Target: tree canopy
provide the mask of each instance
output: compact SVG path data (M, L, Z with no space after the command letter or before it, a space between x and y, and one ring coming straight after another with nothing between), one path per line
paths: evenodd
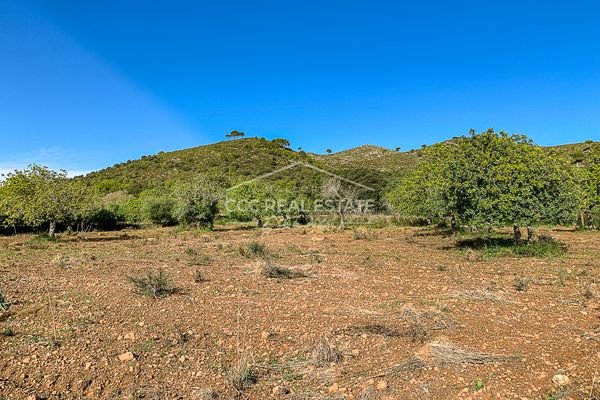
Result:
M425 157L413 173L404 179L399 186L388 195L388 200L396 211L412 216L431 217L454 216L461 224L473 226L526 225L541 223L563 223L572 221L578 195L578 186L574 180L570 165L564 160L543 150L526 137L488 130L479 134L473 132L467 137L462 137L424 149Z

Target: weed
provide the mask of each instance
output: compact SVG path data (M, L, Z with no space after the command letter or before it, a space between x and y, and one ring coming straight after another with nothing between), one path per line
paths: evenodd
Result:
M485 385L483 381L479 378L473 383L473 389L476 391L478 391L484 388Z
M134 277L128 276L129 281L133 284L138 293L156 298L164 297L173 293L177 290L173 285L168 275L165 270L161 268L156 271L147 271L144 276L138 277Z
M594 293L591 287L591 285L587 285L585 289L584 288L583 297L588 300L594 298Z
M6 311L10 308L11 304L5 296L1 288L0 289L0 311Z
M239 358L227 371L227 378L234 388L239 392L244 391L257 382L257 376L254 370L252 359L249 355L243 354Z
M265 259L262 269L262 274L268 278L285 279L291 279L298 278L307 276L302 272L293 270L289 268L276 265L272 263L269 259Z
M447 266L443 265L438 265L437 267L437 271L442 272L446 272L450 269Z
M528 290L529 285L529 281L527 278L521 277L516 277L513 285L515 289L516 290L520 292L524 292Z
M265 245L257 241L249 242L246 246L241 246L239 250L241 255L247 258L265 257L268 253L267 249Z
M197 252L192 248L188 248L190 247L186 248L184 252L185 252L186 255L191 256L196 256L197 254Z

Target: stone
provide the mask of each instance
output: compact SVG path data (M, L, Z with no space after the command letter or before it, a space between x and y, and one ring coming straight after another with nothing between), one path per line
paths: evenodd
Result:
M564 386L570 384L570 380L568 377L568 376L561 374L557 374L552 377L552 382L556 385L560 386Z
M339 384L337 383L333 383L328 389L329 393L335 393L339 391Z
M135 357L134 357L133 353L129 351L119 355L118 357L121 362L126 362L134 360Z

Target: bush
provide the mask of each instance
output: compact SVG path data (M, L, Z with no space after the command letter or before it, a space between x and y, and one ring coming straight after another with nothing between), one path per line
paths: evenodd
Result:
M168 193L153 189L151 190L145 191L140 194L140 198L142 201L142 205L141 209L144 219L152 223L164 226L174 225L176 222L174 215L174 211L175 201L169 193Z
M265 257L268 253L267 249L265 245L257 241L249 242L246 246L240 248L240 254L246 258Z
M219 208L218 208L220 188L217 184L207 178L200 178L192 183L187 183L181 184L175 187L174 192L175 203L173 213L174 216L180 224L190 224L211 229L213 228L214 220L218 214Z
M138 293L156 298L165 297L175 292L176 288L172 284L171 280L164 269L159 269L156 271L148 271L144 276L138 277L128 277L129 281L133 284Z

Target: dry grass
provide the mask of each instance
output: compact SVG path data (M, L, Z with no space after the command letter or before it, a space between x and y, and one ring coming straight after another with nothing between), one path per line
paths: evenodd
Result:
M448 342L442 341L436 341L429 344L430 352L434 359L435 365L439 367L464 364L475 364L477 365L508 361L515 358L512 356L508 356L485 353L468 351L463 349Z
M242 392L252 386L257 382L257 376L254 369L252 357L247 354L242 354L232 365L227 371L226 377L235 390L239 392Z
M459 292L452 296L458 298L465 300L474 301L487 301L500 304L509 303L509 302L499 295L488 290L467 290Z
M301 271L293 270L289 268L276 265L269 259L265 259L263 265L261 273L267 278L282 279L293 279L297 278L306 277L306 274Z
M479 365L510 361L517 358L514 356L509 356L478 352L466 350L446 341L433 341L421 347L415 356L402 363L391 368L390 373L412 372L418 370L429 367L449 367L459 365Z
M336 347L332 345L327 337L322 336L313 349L311 356L311 358L313 365L320 367L327 366L339 362L343 359L343 355Z

